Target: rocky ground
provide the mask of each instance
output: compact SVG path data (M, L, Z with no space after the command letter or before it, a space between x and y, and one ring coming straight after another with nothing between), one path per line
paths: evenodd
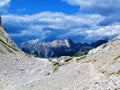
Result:
M4 32L4 36L3 34L1 34L0 39L0 84L0 90L119 90L120 88L120 41L120 37L118 37L108 43L105 44L97 48L90 51L88 55L79 57L64 57L64 56L59 58L49 59L36 58L32 56L26 54L21 51L14 43L10 43L12 40L9 39L9 37L4 31L3 28L0 28L0 33Z

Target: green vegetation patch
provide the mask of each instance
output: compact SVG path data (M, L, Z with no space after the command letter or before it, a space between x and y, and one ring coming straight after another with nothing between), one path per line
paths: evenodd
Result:
M57 67L61 66L59 62L56 62L52 65Z
M47 76L51 74L50 72L49 72L44 75Z
M108 44L104 44L103 47L104 48L108 46Z
M82 60L86 58L86 55L82 56L80 58L76 59L78 61Z
M74 58L70 57L72 58L65 59L65 62L68 62L72 60Z
M116 73L116 75L120 75L120 71L119 69Z
M19 51L19 50L9 45L0 39L1 44L8 50L8 52L12 53L13 51L14 49L15 51ZM12 51L11 49L12 49L13 49Z
M120 58L120 54L119 56L118 56L113 60L116 60Z
M7 45L2 42L1 41L0 39L0 44L1 42L2 46L4 46L4 47L9 53L13 53L13 52Z

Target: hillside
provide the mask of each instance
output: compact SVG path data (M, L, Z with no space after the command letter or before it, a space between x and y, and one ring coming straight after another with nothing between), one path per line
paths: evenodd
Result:
M100 46L95 49L91 50L88 55L79 57L64 57L49 59L36 58L32 56L26 54L21 51L13 42L9 37L2 27L0 29L0 40L1 38L0 45L0 90L89 90L119 90L120 88L120 48L119 50L120 44L120 37L118 37L111 41L106 44Z
M15 44L9 37L7 33L5 32L3 27L0 27L0 52L2 53L13 52L15 49L15 51L19 51L20 50Z
M0 90L17 90L16 87L21 86L26 83L30 82L34 77L34 80L36 76L40 73L41 77L43 74L41 73L45 70L43 69L47 70L51 68L44 69L48 66L46 65L50 65L50 63L45 59L43 59L35 58L24 53L19 49L9 37L7 33L5 31L3 27L0 27ZM33 73L35 74L31 75L33 71Z

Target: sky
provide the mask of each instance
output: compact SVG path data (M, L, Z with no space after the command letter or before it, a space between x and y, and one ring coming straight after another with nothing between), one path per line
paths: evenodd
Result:
M3 25L10 36L17 44L19 44L26 41L35 39L39 39L44 42L48 42L52 41L56 39L64 39L69 37L70 38L75 42L90 42L101 39L114 37L120 34L120 0L0 0L0 15L2 15Z

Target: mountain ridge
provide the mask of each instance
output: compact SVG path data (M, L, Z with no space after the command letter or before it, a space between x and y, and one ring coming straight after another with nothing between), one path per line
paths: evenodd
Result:
M68 56L72 56L76 54L76 55L80 55L77 53L81 52L85 54L87 54L89 50L98 46L104 43L108 42L108 40L104 39L106 40L99 40L91 44L83 43L84 44L80 43L75 43L69 38L67 38L63 40L54 40L51 42L42 42L38 39L28 41L21 44L20 48L25 52L29 54L30 54L41 57L53 57Z

